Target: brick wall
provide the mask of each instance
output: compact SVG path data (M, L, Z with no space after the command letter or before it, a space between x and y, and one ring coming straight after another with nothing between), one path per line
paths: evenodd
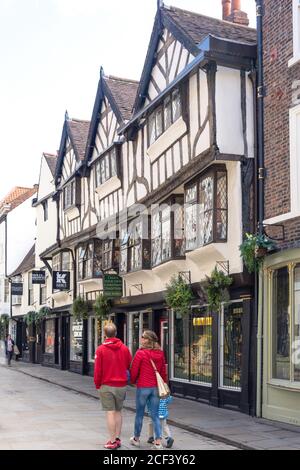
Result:
M289 131L289 110L292 105L292 85L295 80L300 80L300 63L288 68L288 61L293 57L293 19L292 0L265 0L264 33L264 64L265 82L267 95L265 101L265 164L267 171L267 175L265 187L265 218L270 218L290 211L290 154ZM281 248L286 248L300 246L300 218L284 222L285 230L285 240L281 244Z

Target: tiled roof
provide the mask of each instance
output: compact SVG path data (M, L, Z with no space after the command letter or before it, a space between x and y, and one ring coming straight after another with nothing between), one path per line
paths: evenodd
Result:
M20 264L16 270L11 274L8 276L11 277L16 276L26 272L34 268L35 266L35 246L34 244Z
M50 154L46 153L44 153L44 156L46 161L53 176L55 175L55 171L57 162L57 155Z
M34 195L37 191L37 187L31 188L22 187L16 186L0 201L0 211L3 206L8 205L10 211L14 209L21 204Z
M86 145L89 131L90 121L81 120L77 119L71 119L66 121L71 135L73 144L76 148L77 153L80 160L84 160Z
M256 30L245 26L236 24L228 21L221 20L196 13L180 9L176 7L168 7L163 9L164 14L170 17L185 34L191 37L194 42L198 45L209 33L220 38L232 40L244 43L255 44L256 42Z
M112 76L104 77L104 78L114 98L124 120L130 120L132 113L132 109L134 104L139 83L136 81L116 77Z

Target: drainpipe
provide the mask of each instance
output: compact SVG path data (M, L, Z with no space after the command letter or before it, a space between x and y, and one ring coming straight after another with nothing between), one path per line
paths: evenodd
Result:
M257 34L257 47L258 51L257 64L257 106L258 158L258 231L261 236L264 232L263 222L264 218L264 181L265 177L264 158L264 98L265 94L264 85L263 62L263 26L264 4L264 0L256 0ZM258 315L257 338L257 394L256 411L257 417L262 417L262 397L263 375L263 290L264 286L263 279L263 269L260 270L258 282Z

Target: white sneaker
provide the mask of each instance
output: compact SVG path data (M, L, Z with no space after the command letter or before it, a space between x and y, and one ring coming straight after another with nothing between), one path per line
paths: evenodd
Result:
M131 437L130 440L131 445L138 447L140 447L140 440L136 440L135 437Z
M159 450L164 449L163 445L161 443L159 444L155 444L150 448L153 450Z

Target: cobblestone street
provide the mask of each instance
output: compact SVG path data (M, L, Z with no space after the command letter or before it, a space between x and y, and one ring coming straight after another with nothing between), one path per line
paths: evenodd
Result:
M93 398L83 396L75 392L64 390L57 386L26 376L6 367L0 366L0 450L104 450L103 445L107 439L104 413L101 409L100 403ZM187 450L203 449L214 450L235 449L227 445L171 426L175 440L174 449ZM129 411L124 411L124 421L122 446L123 450L132 449L129 443L129 439L132 434L134 413ZM143 449L150 449L146 443L146 433L147 427L145 421L142 435Z

